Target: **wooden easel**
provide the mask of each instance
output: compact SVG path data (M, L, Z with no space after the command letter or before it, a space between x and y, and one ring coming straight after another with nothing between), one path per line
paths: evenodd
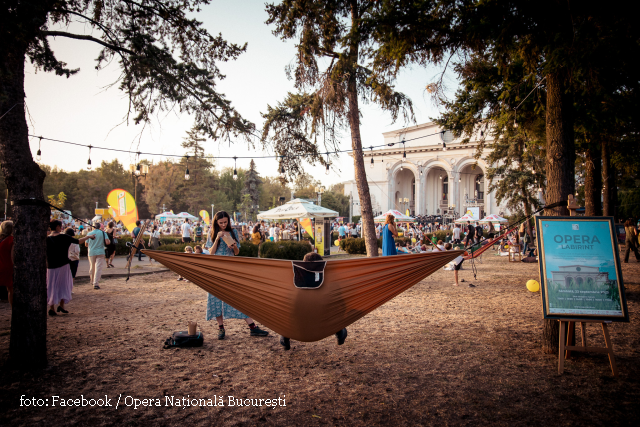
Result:
M576 320L560 320L559 354L558 373L562 374L564 370L564 361L569 355L569 351L607 353L614 378L618 375L613 348L611 342L608 330L607 323L602 321ZM586 336L586 323L600 323L602 327L606 347L588 347ZM565 336L565 330L568 330L570 335L572 332L572 325L574 329L577 322L581 324L581 334L582 346L577 346L567 345L567 341L571 337Z
M140 242L143 238L144 233L148 225L148 224L152 221L148 220L146 221L142 221L140 229L140 231L137 236L133 243L133 247L131 248L131 252L129 258L128 257L126 268L130 268L131 263L133 259L137 253L137 249L136 248L139 244Z

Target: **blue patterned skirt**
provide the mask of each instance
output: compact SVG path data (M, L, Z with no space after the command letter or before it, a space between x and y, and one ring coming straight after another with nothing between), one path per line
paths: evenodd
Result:
M248 316L212 295L208 294L206 317L207 321L215 319L217 317L222 316L225 318L231 318L244 319L248 317Z

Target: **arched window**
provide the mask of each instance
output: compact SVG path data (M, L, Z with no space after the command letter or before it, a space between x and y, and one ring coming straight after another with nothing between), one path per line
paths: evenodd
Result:
M479 174L476 178L475 185L475 198L479 200L483 200L484 198L484 176Z

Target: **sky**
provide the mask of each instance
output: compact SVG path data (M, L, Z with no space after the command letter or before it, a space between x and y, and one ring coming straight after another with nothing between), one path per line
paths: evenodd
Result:
M188 115L174 112L153 117L151 123L143 126L124 121L128 104L126 96L116 86L108 88L118 77L119 69L116 63L98 72L94 69L99 46L90 42L60 38L50 39L51 45L59 60L66 62L70 68L81 68L79 73L67 79L51 73L38 72L27 62L25 81L26 100L28 111L27 120L31 134L75 143L145 152L183 155L185 150L179 145L194 122ZM272 34L273 27L265 24L267 17L263 1L249 0L240 2L214 0L196 16L211 34L221 33L226 40L241 45L247 42L247 51L235 61L217 64L226 78L218 83L218 91L224 93L243 117L255 123L259 134L263 123L260 113L267 111L267 105L274 106L290 92L295 92L294 83L286 78L285 67L295 61L295 41L284 42ZM416 123L392 122L391 116L372 104L361 104L361 133L364 146L382 144L382 133L429 121L440 114L424 87L437 78L438 68L427 69L417 66L403 71L397 80L396 89L406 94L414 103ZM89 152L87 148L42 140L42 163L69 171L75 171L86 167ZM352 158L343 152L333 164L332 173L325 176L325 166L307 166L306 171L326 186L354 179ZM208 140L205 144L206 154L216 156L270 155L274 153L256 145L255 150L240 140L232 144ZM127 167L136 160L134 155L94 149L90 153L93 165L116 158ZM257 169L261 176L275 176L279 173L276 159L256 159ZM351 149L349 133L347 129L342 132L341 149ZM91 28L75 23L70 30L76 33L91 33ZM222 168L234 165L233 160L218 159L215 166ZM34 158L38 148L38 138L30 138ZM250 159L238 160L237 167L248 168Z

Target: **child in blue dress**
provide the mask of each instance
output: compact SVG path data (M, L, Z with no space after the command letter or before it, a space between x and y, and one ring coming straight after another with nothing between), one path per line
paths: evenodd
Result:
M224 211L218 211L213 218L213 227L209 236L213 243L210 250L210 254L221 256L235 256L239 254L240 239L237 231L231 227L230 216ZM252 319L236 309L209 293L207 303L206 320L211 320L215 317L219 326L218 339L221 340L225 338L224 317L231 318L245 319L250 329L250 336L258 336L262 337L270 335L269 333L257 327ZM224 236L230 236L234 239L234 243L230 247L223 239Z

